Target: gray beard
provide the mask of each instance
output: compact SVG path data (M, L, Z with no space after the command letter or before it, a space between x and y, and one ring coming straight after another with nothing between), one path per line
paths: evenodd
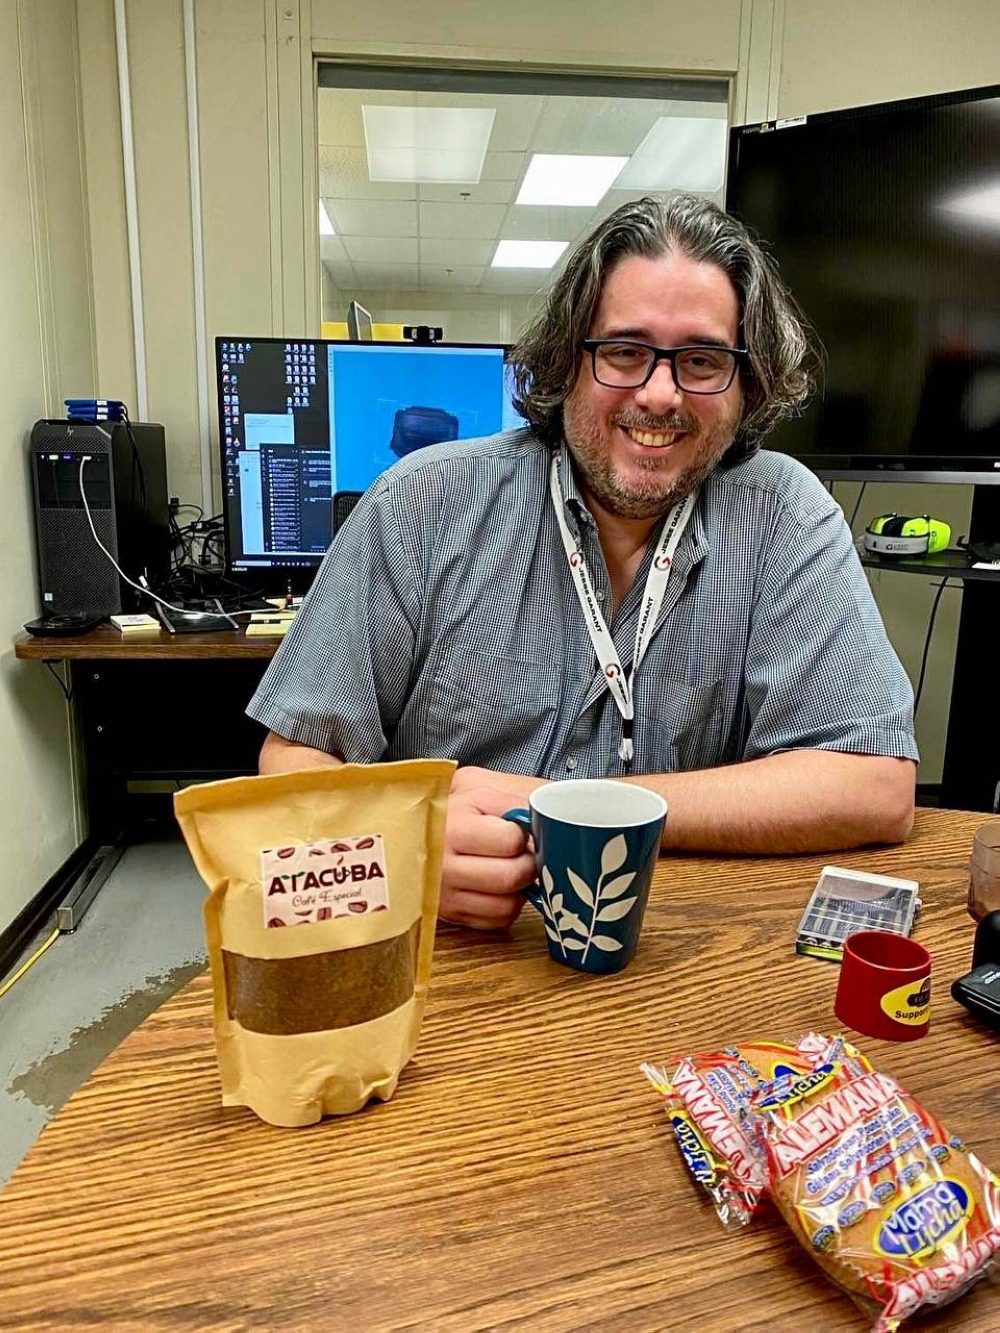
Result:
M645 469L651 473L650 487L623 486L618 476L604 459L583 459L573 446L568 444L573 459L587 490L605 509L621 517L635 519L646 519L660 516L698 489L715 467L718 459L710 456L697 465L686 469L666 488L655 480L658 469L652 459Z
M738 413L731 419L721 419L707 430L694 414L678 411L656 417L636 411L623 410L611 418L610 428L625 427L642 430L685 430L698 446L688 466L670 481L656 457L639 460L639 471L648 473L648 483L631 479L627 485L612 465L605 426L595 418L588 405L576 401L575 395L569 395L563 406L564 438L584 487L604 509L623 518L644 520L659 517L698 488L713 470L730 445L738 422ZM672 446L664 446L668 456Z

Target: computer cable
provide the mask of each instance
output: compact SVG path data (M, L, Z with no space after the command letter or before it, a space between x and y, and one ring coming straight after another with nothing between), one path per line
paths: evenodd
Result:
M863 482L859 490L856 500L849 522L849 526L853 533L853 526L857 516L861 503L863 497L865 493L867 482Z
M57 926L52 933L44 942L0 987L0 997L7 993L19 979L23 976L57 939L61 932Z
M68 687L63 679L48 660L43 663L57 683L65 698L67 703L72 702L74 696L72 687Z
M921 698L929 650L938 606L942 594L949 581L946 577L939 585L932 606L925 638L917 686L915 691L913 711L915 717Z
M91 461L92 455L81 455L78 485L83 506L92 535L96 543L124 581L139 592L144 594L160 605L181 615L202 616L211 614L203 612L193 612L183 607L177 606L153 592L144 579L138 583L128 576L101 541L97 533L86 494L84 480L84 473L87 462Z

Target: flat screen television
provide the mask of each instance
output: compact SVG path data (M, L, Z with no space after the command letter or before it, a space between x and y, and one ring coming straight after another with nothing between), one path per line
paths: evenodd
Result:
M727 209L748 223L768 244L826 351L819 392L803 415L777 428L767 446L796 455L822 476L871 481L897 471L912 480L1000 484L1000 86L963 93L891 103L811 116L793 122L736 127L731 133Z
M513 407L504 345L382 343L223 336L215 339L227 570L232 576L254 575L259 586L306 588L331 542L333 497L341 492L364 492L383 471L413 451L438 442L486 435L525 424Z

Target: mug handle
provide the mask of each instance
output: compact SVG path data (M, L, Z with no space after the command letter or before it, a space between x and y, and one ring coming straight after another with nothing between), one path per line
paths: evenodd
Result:
M532 818L531 811L526 808L517 808L504 813L501 817L505 820L516 824L529 834L532 834ZM536 883L525 887L521 891L529 902L541 913L543 909L541 903L542 887Z

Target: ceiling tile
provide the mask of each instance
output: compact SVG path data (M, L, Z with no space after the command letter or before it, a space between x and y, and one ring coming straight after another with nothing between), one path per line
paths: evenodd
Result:
M421 238L428 237L470 239L491 239L497 234L506 212L504 205L473 204L469 201L457 204L439 203L419 203L419 222Z
M532 150L541 153L575 153L601 155L630 155L642 140L660 113L658 104L643 100L575 97L550 97L540 118Z
M488 151L485 157L481 181L519 181L525 164L525 154L520 152L500 152Z
M321 235L320 240L320 251L322 260L327 263L346 262L348 257L344 249L343 243L340 237Z
M327 270L334 283L342 290L350 290L357 286L353 269L349 263L324 262Z
M521 205L510 207L502 227L501 236L510 239L539 240L569 240L587 227L594 215L593 208Z
M434 183L478 183L495 116L493 107L423 105L415 107L387 107L366 101L362 108L367 147L369 174L373 181L412 180Z
M421 264L420 271L421 285L423 289L460 290L470 291L477 290L485 272L485 266L440 266Z
M530 144L538 117L547 100L546 95L537 95L485 93L481 94L426 92L417 94L417 106L453 106L492 109L496 113L490 143L491 150L523 152Z
M441 185L419 184L417 197L422 202L444 202L492 204L505 204L511 202L515 193L516 181L482 181L477 185Z
M621 184L627 188L657 190L719 190L724 182L727 143L727 123L718 117L659 117L619 176Z
M388 264L386 265L416 263L418 259L417 238L406 237L344 236L343 243L348 256L353 262Z
M383 290L415 290L419 285L419 272L417 264L395 264L391 265L358 263L353 266L359 287L363 288Z
M318 108L317 136L319 145L365 147L364 132L361 109L362 103L376 101L382 105L416 105L417 94L410 92L357 89L349 88L339 89L322 87L317 90Z
M337 232L343 236L417 236L417 204L400 201L387 201L382 203L336 199L331 199L328 204Z
M504 269L488 268L480 285L480 291L497 294L521 294L528 295L541 291L546 288L550 279L549 273L536 270Z
M493 239L421 238L419 246L419 257L422 265L437 265L443 269L469 265L474 266L483 266L489 263L494 247Z
M328 272L346 300L357 293L386 294L374 304L389 308L397 291L400 310L434 305L434 290L451 293L452 304L507 298L519 306L537 306L553 271L488 268L497 240L566 240L573 246L624 200L640 197L646 191L611 188L596 208L517 206L513 203L531 152L632 155L658 117L725 115L726 107L663 99L597 98L346 89L318 90L319 187L338 235L321 241L321 253ZM480 183L417 185L413 181L371 183L368 174L361 107L365 105L486 108L496 111Z
M490 150L497 152L513 151L524 153L531 145L538 121L547 100L545 96L526 95L515 97L497 97L495 101L496 115L489 145Z
M319 151L319 195L324 198L343 198L365 200L413 200L417 197L415 183L406 181L400 182L374 183L369 180L365 148L340 148L322 147Z

